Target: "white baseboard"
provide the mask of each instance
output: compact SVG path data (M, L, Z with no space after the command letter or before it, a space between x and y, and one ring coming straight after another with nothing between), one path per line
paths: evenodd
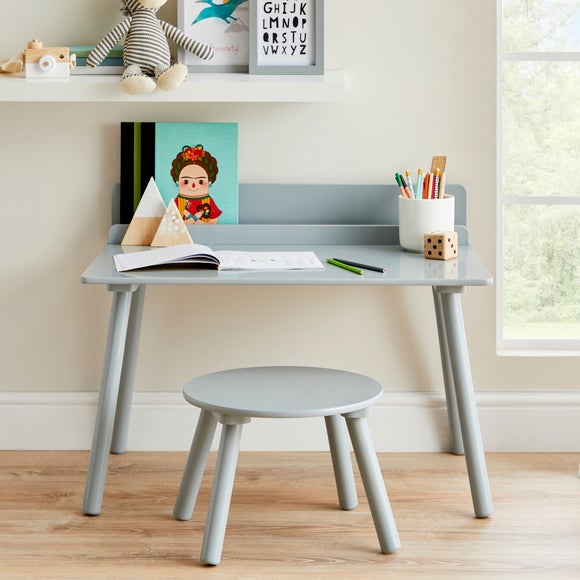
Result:
M485 451L492 452L580 452L580 393L517 393L488 392L476 394ZM85 450L90 448L95 417L97 397L95 393L0 393L0 450ZM386 393L381 402L374 407L371 419L371 429L377 451L394 452L436 452L449 450L449 437L443 395L423 393ZM150 450L184 451L189 448L198 412L185 402L180 394L166 393L135 393L128 444L129 450L140 451ZM245 427L242 442L242 450L325 450L327 446L324 422L316 419L286 420L257 419Z

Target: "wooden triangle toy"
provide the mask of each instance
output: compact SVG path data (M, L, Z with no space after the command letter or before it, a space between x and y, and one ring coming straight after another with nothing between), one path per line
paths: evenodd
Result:
M170 201L152 242L151 246L163 247L172 245L193 243L192 239L175 203Z
M150 245L155 235L165 213L166 208L158 188L153 178L151 178L148 184L121 243L123 245Z

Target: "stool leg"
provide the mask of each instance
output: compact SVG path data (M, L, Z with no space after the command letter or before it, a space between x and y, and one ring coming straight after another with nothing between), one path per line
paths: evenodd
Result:
M189 520L192 516L211 445L216 428L217 420L213 413L205 410L201 410L196 429L187 461L174 509L174 517L178 520Z
M401 545L383 479L366 420L369 409L345 415L350 436L368 500L375 527L380 544L381 552L386 553L391 553L399 549Z
M221 561L221 557L233 487L238 457L243 424L224 424L222 431L210 502L205 529L201 552L201 561L206 564L217 565Z
M325 420L337 489L340 507L344 510L350 510L357 507L358 501L350 453L350 445L345 421L341 415L332 415L330 416L325 416Z

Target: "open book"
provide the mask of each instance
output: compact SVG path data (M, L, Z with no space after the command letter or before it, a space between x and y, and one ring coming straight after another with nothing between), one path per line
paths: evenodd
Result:
M255 270L259 271L290 270L324 270L324 266L312 251L271 252L225 251L214 251L207 246L199 244L183 244L135 252L121 253L113 256L114 262L118 272L158 266L181 266L195 268L207 268L219 270Z

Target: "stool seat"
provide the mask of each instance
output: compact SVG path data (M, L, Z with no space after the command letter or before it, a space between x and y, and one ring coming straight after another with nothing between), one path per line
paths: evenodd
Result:
M383 394L379 383L367 377L349 372L322 368L278 366L235 369L217 372L192 379L184 388L184 399L201 410L174 510L174 517L179 520L188 520L192 516L209 452L218 421L222 426L219 448L201 552L201 561L214 566L220 562L232 493L243 425L253 418L291 418L324 417L337 488L340 508L347 510L354 509L358 503L350 453L349 439L355 454L382 553L391 553L400 548L400 542L386 490L366 420L372 406Z
M183 392L185 399L194 406L219 414L261 418L287 418L318 417L355 412L369 407L381 398L382 388L378 382L368 377L351 372L315 367L273 366L234 369L216 372L192 379L186 385Z

